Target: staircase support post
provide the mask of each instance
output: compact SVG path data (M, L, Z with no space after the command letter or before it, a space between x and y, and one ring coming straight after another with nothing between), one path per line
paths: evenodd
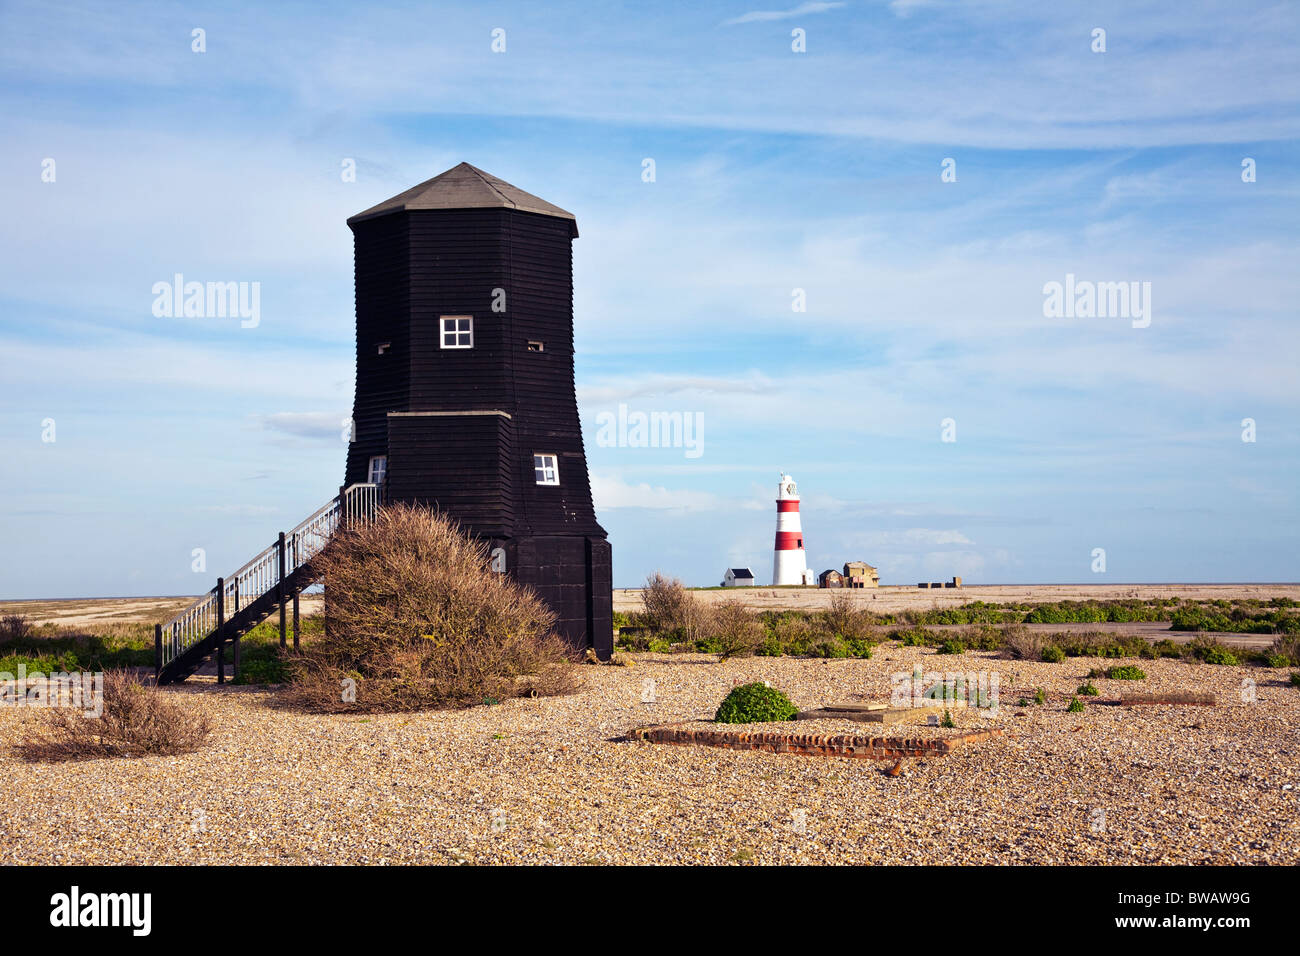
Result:
M287 647L286 634L286 603L286 536L285 532L280 532L278 538L278 555L279 571L278 594L279 612L280 646L282 650Z
M155 666L155 686L159 685L163 663L162 625L156 623L154 636Z
M299 632L300 628L299 605L299 596L296 592L293 599L293 647L296 652L299 648Z
M218 578L217 587L217 658L218 684L224 683L224 654L225 632L225 620L224 601L225 585L224 578Z

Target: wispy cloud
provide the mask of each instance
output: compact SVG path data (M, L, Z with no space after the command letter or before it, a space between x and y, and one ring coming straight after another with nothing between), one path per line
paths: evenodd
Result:
M788 10L751 11L737 17L724 21L724 25L733 25L754 22L763 22L784 20L806 15L818 14L846 6L845 2L806 2Z
M344 441L348 431L348 417L338 413L320 412L278 412L256 418L263 427L297 437L336 442Z

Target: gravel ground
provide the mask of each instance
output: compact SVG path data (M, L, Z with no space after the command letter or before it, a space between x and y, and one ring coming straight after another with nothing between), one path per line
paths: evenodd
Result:
M516 701L464 711L376 717L305 716L277 710L274 691L198 683L167 692L215 717L218 729L206 750L182 757L32 766L0 747L0 830L9 835L9 863L825 863L1300 863L1300 691L1283 684L1286 672L1146 660L1140 690L1213 690L1221 706L1120 708L1091 700L1083 715L1065 712L1070 695L1095 661L1072 659L1061 665L1004 661L980 652L954 657L886 644L869 661L754 658L718 664L703 655L635 655L633 667L583 666L584 690L567 698ZM920 662L929 670L998 671L1001 707L994 718L955 710L958 727L999 725L1008 736L967 747L947 757L907 763L897 778L884 774L887 763L633 743L617 739L634 725L708 717L733 683L768 679L802 708L855 700L888 700L891 674ZM0 741L16 740L37 712L0 708ZM1039 686L1049 693L1047 706L1015 706ZM1105 700L1133 684L1094 679ZM1257 680L1256 702L1242 702L1242 678ZM654 704L642 703L647 680L654 680ZM919 728L890 727L890 735L914 734ZM853 731L876 733L874 725L852 724Z

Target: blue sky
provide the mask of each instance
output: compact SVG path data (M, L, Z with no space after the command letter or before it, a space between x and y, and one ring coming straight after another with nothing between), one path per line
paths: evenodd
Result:
M564 4L0 4L0 175L7 214L0 235L0 481L0 597L198 593L336 491L346 455L338 424L351 409L354 323L349 215L465 160L574 212L578 392L600 519L611 535L616 585L634 586L655 568L707 585L733 564L770 576L776 477L785 468L800 481L808 560L817 570L864 558L891 584L961 575L972 582L1300 581L1297 531L1300 161L1300 8L1288 3L758 3ZM261 283L261 320L155 318L151 287L179 272L192 279ZM1137 329L1125 318L1044 318L1043 286L1066 278L1151 283L1151 325ZM700 415L704 450L599 447L595 416L618 407ZM208 574L191 571L192 549L206 549ZM206 53L191 51L193 28L206 30ZM943 419L955 420L956 442L940 441ZM1242 159L1255 160L1257 181L1242 182ZM792 311L792 289L804 289L808 311ZM1092 52L1094 28L1106 29L1106 52ZM1097 547L1106 549L1106 573L1090 570ZM1244 418L1256 421L1256 442L1241 441ZM791 51L793 29L804 30L806 53ZM356 182L339 176L344 159L356 160ZM495 28L506 31L505 53L490 49ZM642 182L643 159L655 160L655 182ZM55 182L42 182L43 160L55 159Z

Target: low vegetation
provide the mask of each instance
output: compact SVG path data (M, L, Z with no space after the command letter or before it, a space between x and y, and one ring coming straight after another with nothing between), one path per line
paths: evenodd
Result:
M1026 623L1169 620L1178 610L1197 606L1170 598L1150 601L1072 602L1027 606L973 603L959 607L889 615L872 615L852 591L832 591L827 609L813 612L790 610L745 613L740 594L715 604L700 599L680 582L657 573L646 581L643 612L620 616L618 645L621 649L665 653L688 652L715 653L721 658L747 655L840 658L867 658L881 639L912 647L929 647L948 655L982 651L997 652L1010 659L1056 663L1077 657L1197 660L1225 666L1253 663L1276 667L1300 666L1300 633L1281 633L1268 653L1240 652L1202 635L1183 645L1168 639L1153 642L1143 636L1096 630L1049 632L1031 629ZM1211 602L1206 606L1228 605L1223 611L1241 618L1268 619L1282 631L1296 611L1295 602L1280 599L1262 605L1259 601Z
M1109 679L1114 680L1144 680L1147 676L1143 670L1135 665L1121 665L1111 667L1105 671L1104 676Z
M1067 712L1072 713L1082 713L1085 709L1085 704L1077 697L1073 697L1067 708Z
M784 693L764 683L755 682L735 687L722 702L715 715L715 722L735 724L793 720L798 713L797 709Z
M18 751L24 758L34 761L60 761L115 757L135 757L185 754L197 750L208 738L212 728L207 718L181 705L159 688L144 685L135 674L123 671L108 671L104 677L102 712L98 717L86 716L83 710L66 708L49 709L42 712L43 724L18 746Z

